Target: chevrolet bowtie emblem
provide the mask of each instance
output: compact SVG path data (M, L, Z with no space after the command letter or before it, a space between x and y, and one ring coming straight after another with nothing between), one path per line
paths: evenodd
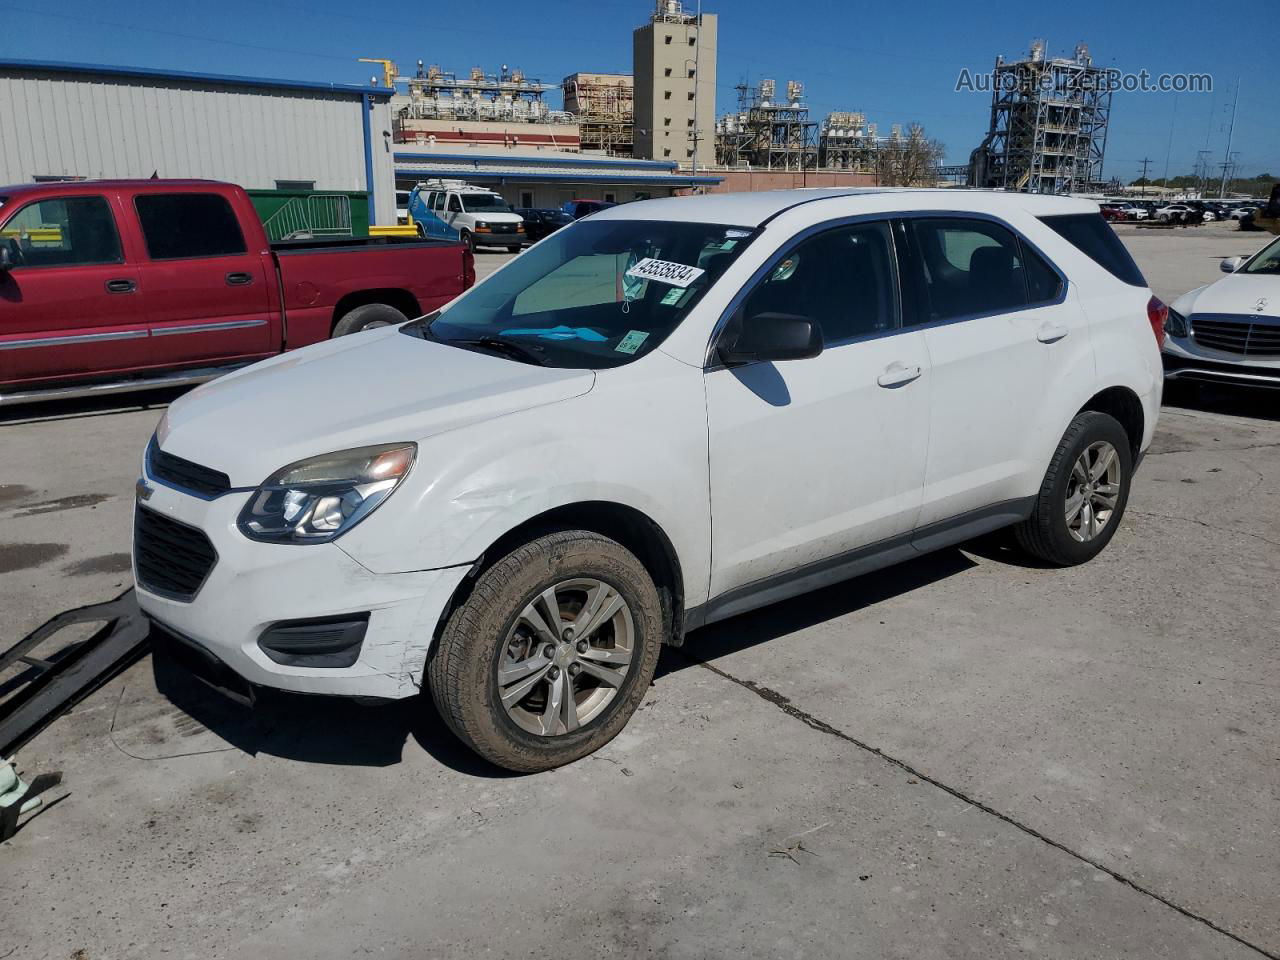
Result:
M139 478L135 484L135 496L137 501L145 501L149 500L155 489L142 478Z
M1258 299L1255 305L1255 310L1258 312L1263 312L1269 303L1268 298L1263 297Z

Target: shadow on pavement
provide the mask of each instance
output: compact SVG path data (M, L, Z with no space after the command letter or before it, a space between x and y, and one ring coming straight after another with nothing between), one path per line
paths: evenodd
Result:
M682 649L665 648L659 662L656 679L706 661L710 661L781 638L809 627L877 604L973 568L977 564L957 549L947 549L726 620L689 633Z
M254 709L246 708L207 686L159 651L152 658L155 686L172 704L237 749L251 755L263 754L310 763L374 767L393 766L401 761L404 746L410 736L439 763L466 775L488 778L512 776L478 757L449 731L426 696L374 704L338 697L310 696L260 688Z
M1280 390L1275 389L1188 382L1166 381L1163 406L1170 408L1215 413L1240 417L1280 421Z

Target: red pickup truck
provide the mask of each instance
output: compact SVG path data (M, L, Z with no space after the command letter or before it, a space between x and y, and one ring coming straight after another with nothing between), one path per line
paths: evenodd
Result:
M422 315L446 303L474 283L473 255L462 244L409 238L348 238L270 243L248 196L239 186L211 181L142 180L44 183L0 188L0 404L200 382L237 366L325 339Z

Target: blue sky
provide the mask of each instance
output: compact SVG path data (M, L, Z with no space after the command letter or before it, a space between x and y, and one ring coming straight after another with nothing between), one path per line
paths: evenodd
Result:
M802 80L816 119L831 110L861 110L885 132L893 122L922 122L930 135L946 144L948 162L962 162L982 138L988 121L989 94L954 92L960 70L988 71L996 54L1021 58L1035 36L1046 39L1050 54L1069 54L1077 42L1088 42L1097 63L1129 71L1210 73L1215 81L1212 94L1115 94L1105 173L1128 181L1139 175L1143 157L1151 158L1150 174L1190 172L1199 150L1210 149L1212 163L1222 163L1231 99L1239 77L1241 92L1233 146L1241 174L1280 173L1280 102L1263 56L1249 53L1261 33L1207 24L1213 17L1201 3L1169 0L1155 7L1121 2L1009 5L997 19L980 17L974 5L930 2L864 4L829 0L766 3L761 0L704 0L704 9L720 15L718 98L720 112L733 108L737 82ZM478 64L493 72L504 62L552 83L577 70L630 72L632 29L647 19L648 0L573 0L529 2L386 4L367 9L334 0L224 0L196 5L140 0L114 6L83 0L0 0L0 57L50 59L359 83L372 73L358 56L391 57L407 72L418 58L460 72Z

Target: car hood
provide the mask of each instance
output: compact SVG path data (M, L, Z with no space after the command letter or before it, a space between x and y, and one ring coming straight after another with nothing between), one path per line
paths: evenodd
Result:
M226 472L235 487L255 486L284 465L312 456L371 444L420 439L518 411L579 396L591 390L596 376L591 371L539 367L407 336L395 328L384 328L320 343L251 366L201 386L170 405L162 448L169 453Z
M1196 314L1245 314L1253 316L1280 317L1280 276L1274 275L1236 273L1224 277L1216 282L1189 293L1174 304L1174 308L1185 315ZM1261 300L1262 310L1258 309Z

